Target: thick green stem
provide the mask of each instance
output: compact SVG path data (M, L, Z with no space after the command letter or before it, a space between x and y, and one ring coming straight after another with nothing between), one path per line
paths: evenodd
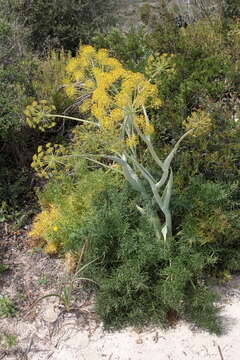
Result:
M97 127L99 127L99 124L95 122L91 121L90 121L83 119L78 118L69 116L56 114L57 115L53 114L46 114L47 117L62 118L64 119L73 120L78 122L85 123L93 125Z
M167 237L170 237L171 239L172 235L172 217L170 212L169 210L167 214L165 214L165 215L167 227Z
M156 211L152 210L151 210L149 219L153 226L156 237L158 241L163 241L163 237L161 231L162 225L159 217Z

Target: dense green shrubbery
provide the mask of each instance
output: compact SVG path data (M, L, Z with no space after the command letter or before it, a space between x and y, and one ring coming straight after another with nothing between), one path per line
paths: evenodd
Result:
M63 46L65 50L74 51L79 46L79 42L88 42L97 30L103 30L113 23L113 13L118 3L113 0L94 0L94 2L90 0L61 0L55 1L47 0L36 0L32 1L26 0L22 0L14 3L13 10L20 20L29 31L29 40L31 47L35 50L43 51L50 48L61 49Z
M48 142L52 137L56 138L59 128L43 136L37 131L32 131L26 126L23 116L23 111L26 105L34 99L47 99L56 106L57 112L64 112L70 104L63 91L61 81L64 77L65 65L71 54L65 54L63 50L58 53L53 51L45 55L48 48L60 48L64 46L66 50L74 50L78 45L80 41L86 41L92 37L94 33L107 27L112 21L112 17L108 17L114 3L112 0L94 2L94 7L91 1L60 1L30 1L0 0L0 122L0 144L3 155L0 161L0 175L1 179L0 192L0 207L2 201L6 201L13 206L20 197L24 198L24 193L28 192L29 182L29 167L32 156L39 142ZM44 50L39 59L31 53L31 49ZM62 135L69 126L61 125ZM68 112L75 112L71 107Z
M240 18L240 12L238 0L224 0L223 12L224 18L228 20L229 19L233 19Z
M168 243L158 243L151 225L146 218L138 213L136 205L141 203L141 199L127 186L109 176L104 175L98 170L93 173L82 169L80 179L73 181L68 176L64 175L50 181L44 192L40 194L41 204L45 210L52 204L58 209L58 215L45 231L45 239L51 244L58 244L66 252L78 253L87 244L84 258L85 264L95 259L98 260L87 269L86 276L93 278L98 284L96 304L98 312L107 328L118 327L131 324L139 326L149 323L163 324L179 317L184 317L211 331L220 331L219 324L216 317L218 310L213 306L216 296L207 289L206 276L212 276L221 272L224 276L232 271L239 270L239 262L240 258L238 242L239 230L239 207L237 201L239 195L237 185L230 189L226 186L205 181L201 178L193 178L182 194L176 194L173 199L173 210L175 222L175 237ZM49 246L46 250L50 253L55 249Z
M183 231L166 244L157 242L151 225L145 216L141 216L137 210L136 205L142 201L130 188L108 175L103 176L100 171L90 172L85 169L79 179L74 182L64 174L57 179L50 181L44 192L40 194L41 203L44 209L48 209L50 205L56 209L58 213L56 217L51 219L51 215L47 214L45 221L36 219L41 226L40 233L48 241L47 252L52 253L56 252L56 247L48 245L60 245L65 252L79 253L85 245L84 260L86 264L96 258L98 260L88 268L85 275L94 279L98 284L97 297L96 301L97 309L107 328L118 327L129 325L141 326L151 322L157 324L167 324L171 318L174 322L178 317L184 317L211 331L220 331L219 324L216 317L218 310L213 305L216 296L206 289L205 274L226 256L226 248L232 254L226 245L211 244L204 247L195 234L197 226L192 230L191 239ZM192 202L191 188L176 204L184 214L183 218L188 224L186 209ZM36 236L39 228L35 226L32 235ZM199 211L199 207L193 205L191 210ZM213 190L212 201L216 203L215 194ZM46 228L46 223L50 218L50 223ZM45 234L43 230L45 225Z
M0 161L0 203L6 201L14 207L17 203L17 199L24 198L24 193L28 192L30 177L30 166L32 157L39 143L48 142L53 136L55 141L59 131L57 129L44 135L38 131L30 129L26 124L23 112L26 105L35 98L49 98L59 112L63 112L70 104L66 96L62 90L59 80L63 76L66 62L69 57L65 55L52 52L49 56L48 60L39 60L31 56L15 59L14 63L10 63L0 66L0 144L2 151L2 155ZM61 127L63 130L63 123Z
M175 314L175 318L186 317L211 330L217 331L215 316L217 311L212 304L213 294L207 291L204 281L204 273L208 267L213 265L216 260L207 249L204 254L198 243L190 246L188 241L174 239L167 243L157 243L151 225L144 216L140 216L136 209L137 200L126 187L120 193L118 188L111 187L95 200L96 214L89 223L84 226L79 234L79 241L85 238L89 239L88 246L87 259L98 258L98 262L91 267L90 274L99 283L99 289L97 293L97 309L104 322L106 327L117 327L125 325L143 325L151 322L160 324L167 323L171 315ZM196 318L196 313L201 313L201 318Z
M91 221L92 216L94 216L94 210L92 206L93 199L104 190L108 183L114 183L114 179L108 175L99 170L95 171L87 171L86 164L80 162L76 165L76 176L72 178L68 175L63 174L49 182L43 193L39 193L40 202L43 212L36 217L34 225L30 235L34 241L43 241L46 253L55 253L58 251L74 251L79 250L82 245L83 238L81 244L75 241L79 234L83 225L87 221Z
M3 42L4 46L1 50L0 79L0 144L2 152L0 163L0 207L2 201L6 201L12 205L16 204L16 200L21 196L26 189L22 184L27 183L27 178L24 179L24 172L23 167L30 163L33 152L32 143L33 132L26 126L23 115L23 111L28 101L28 96L33 95L31 79L36 69L36 64L34 60L27 56L24 58L21 52L18 51L17 44L12 41L15 37L15 33L10 31L6 34L4 34L5 28L0 28L0 35L8 35L8 41ZM11 24L9 24L10 30L13 30Z
M240 107L238 102L239 84L239 25L237 20L226 33L218 19L215 23L209 23L208 20L203 19L184 29L178 30L177 38L170 33L165 36L170 41L166 49L166 42L162 33L156 30L153 34L141 36L141 40L132 33L125 35L115 32L104 39L105 43L100 41L98 45L106 45L112 50L113 54L135 71L145 68L145 72L159 88L159 94L164 103L160 111L153 111L154 125L158 130L156 134L156 141L159 145L159 150L163 156L169 151L169 144L182 133L182 125L191 112L198 109L206 111L212 119L212 128L209 135L191 139L186 139L187 144L186 151L182 152L175 160L176 168L181 168L179 175L183 181L193 175L203 174L205 178L210 180L231 181L236 180L239 173L239 125L235 120L239 118ZM131 54L131 59L127 58L130 53L123 50L130 41L131 47L138 56L136 61ZM152 70L149 66L149 61L145 54L151 55L152 59ZM170 43L174 36L174 48Z
M117 58L129 68L130 70L143 72L147 61L148 56L153 52L148 45L148 38L144 28L137 30L133 28L126 34L122 33L119 29L115 28L107 33L99 33L95 35L91 41L95 47L99 49L102 48L110 49L113 56Z

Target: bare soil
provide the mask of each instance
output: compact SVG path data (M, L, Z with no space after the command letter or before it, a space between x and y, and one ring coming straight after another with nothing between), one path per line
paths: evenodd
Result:
M240 277L236 276L230 281L222 285L216 285L216 289L223 296L220 305L224 324L224 333L220 336L213 335L198 329L183 321L168 329L162 329L149 327L141 331L134 328L128 328L122 331L110 332L105 331L94 310L94 295L85 292L79 283L72 298L70 309L68 313L57 297L47 297L37 302L42 296L53 293L59 293L59 286L64 283L65 271L63 259L48 256L39 249L29 247L27 235L27 228L12 233L6 224L1 231L1 243L0 256L1 262L9 266L8 270L0 275L0 296L7 296L12 300L16 310L14 316L0 319L0 334L16 335L16 345L9 348L3 345L0 351L0 359L17 360L95 360L99 359L114 360L191 360L213 359L222 360L240 360Z

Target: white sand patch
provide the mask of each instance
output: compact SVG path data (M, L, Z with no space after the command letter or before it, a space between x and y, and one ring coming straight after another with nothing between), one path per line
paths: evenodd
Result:
M155 328L139 333L130 328L117 332L104 332L100 325L91 335L89 329L77 329L72 322L67 322L62 324L60 334L51 342L57 344L57 348L53 348L47 353L29 353L28 355L30 360L97 360L101 359L112 360L197 360L207 359L216 360L240 360L240 303L239 299L233 298L230 302L224 305L222 311L222 315L224 318L225 332L222 336L211 335L205 331L197 330L192 329L190 324L182 321L174 328L164 330Z

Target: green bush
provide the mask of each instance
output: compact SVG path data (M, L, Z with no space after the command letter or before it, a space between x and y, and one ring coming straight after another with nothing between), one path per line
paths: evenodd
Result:
M22 197L24 201L25 195L29 193L29 186L31 179L30 163L38 142L48 141L52 136L56 137L57 130L49 133L44 137L39 132L31 130L26 124L23 112L27 104L35 98L47 98L56 106L57 110L62 112L68 107L69 103L63 91L61 82L64 77L65 66L70 56L62 52L51 52L46 59L39 59L27 52L26 39L26 35L21 26L11 19L11 14L6 2L4 2L5 8L1 8L0 17L0 47L1 52L0 59L0 142L2 153L0 161L0 204L5 201L14 208Z
M82 238L80 244L76 240L86 220L90 222L95 210L92 207L93 199L110 183L114 182L114 178L108 174L106 174L100 170L91 171L87 170L86 164L81 161L74 164L72 171L76 175L70 176L61 172L50 181L42 192L38 194L42 210L42 213L36 216L30 235L33 240L42 241L47 253L55 253L58 251L65 253L69 251L76 251L80 249L84 241Z
M193 244L199 244L205 247L208 251L216 256L216 262L214 266L218 271L227 270L231 272L240 270L239 262L240 258L240 251L238 243L240 226L238 220L240 213L240 198L239 183L227 184L222 184L219 182L214 182L206 181L202 175L201 177L193 177L187 187L185 187L183 192L175 194L173 202L173 212L175 215L175 225L178 230L178 235L181 241L189 243L190 247Z
M183 317L211 331L220 331L220 324L217 315L218 311L213 304L218 298L207 289L207 278L221 272L239 270L239 249L238 240L239 228L237 220L239 216L239 206L235 199L239 197L237 185L229 190L227 186L211 183L206 183L203 179L195 178L182 195L173 199L173 212L180 225L175 224L175 237L170 243L166 244L156 242L154 233L146 218L137 212L136 206L141 200L135 197L131 190L125 187L120 191L118 186L109 186L96 196L92 206L94 210L90 218L86 218L80 227L76 229L68 244L69 249L81 249L87 238L87 250L84 255L86 263L94 259L99 259L87 269L86 275L94 279L99 285L96 301L97 310L107 328L120 327L128 325L141 326L149 323L166 324L173 313L175 318Z
M233 41L225 42L225 34L218 22L213 26L203 20L180 31L177 47L168 54L161 54L161 41L158 48L154 44L152 65L153 73L149 69L149 63L146 68L146 73L159 88L159 92L163 105L160 112L152 112L152 116L155 120L154 125L157 130L155 140L158 144L159 151L163 156L169 151L170 145L182 132L182 126L191 112L198 110L205 111L211 119L212 127L208 134L197 137L187 138L181 152L177 156L174 163L174 170L178 172L176 181L184 185L190 181L190 177L201 174L207 180L229 182L234 182L239 175L239 162L238 158L239 146L239 125L235 120L240 109L237 99L238 95L238 74L239 68L237 60L238 47L237 32L237 22L233 29L234 35L227 37ZM168 62L168 71L165 67ZM202 36L205 32L208 36Z
M13 63L17 61L24 56L27 47L26 44L26 39L27 33L23 26L17 21L17 19L12 16L12 10L7 0L0 0L0 49L1 53L0 58L0 64L1 66L5 64Z
M120 327L128 325L142 326L150 323L161 324L167 324L172 313L175 318L182 317L190 319L199 325L213 331L219 331L219 323L217 319L217 310L213 305L213 301L217 298L206 287L204 280L207 269L215 263L216 259L208 249L203 250L199 244L189 245L188 241L174 239L170 242L165 244L157 242L151 226L145 217L138 214L136 205L141 199L136 199L130 190L126 187L120 191L118 187L111 186L98 195L93 205L95 209L93 216L85 222L69 245L71 249L77 246L82 247L84 240L88 239L85 262L98 258L98 261L89 267L87 275L93 278L98 284L96 303L98 312L106 328Z
M143 72L144 68L146 65L148 56L152 53L151 49L148 45L148 41L146 31L142 28L137 30L133 28L126 34L115 28L107 33L102 33L100 32L91 39L91 43L98 49L102 48L106 48L110 50L112 55L118 59L127 66L130 70Z
M235 19L240 17L240 13L239 4L238 0L224 0L223 9L224 10L223 13L224 18L229 19Z
M31 83L33 90L33 96L28 98L28 102L30 103L34 100L46 100L56 107L56 111L59 113L65 112L71 104L65 93L64 88L64 80L66 76L66 65L71 57L70 52L65 52L62 48L60 51L54 50L49 51L46 57L41 59L36 58L36 67L34 75L32 75L31 79ZM70 112L74 112L74 110L69 110Z
M87 241L84 257L85 264L97 258L95 263L86 269L86 275L98 283L96 303L98 313L107 328L120 327L128 325L141 326L149 323L168 324L170 318L185 318L212 331L220 331L220 324L217 315L218 311L213 304L218 298L207 289L207 277L220 273L239 270L239 251L238 240L239 228L237 220L239 216L239 188L237 184L230 189L225 185L207 182L202 178L194 178L181 194L175 194L172 201L174 218L174 238L167 244L157 242L151 225L146 218L137 211L136 204L141 205L141 199L126 185L122 187L119 182L112 181L111 177L103 178L102 171L91 172L82 170L82 175L74 184L70 178L63 175L58 178L51 180L40 197L43 208L53 203L58 207L59 215L45 234L47 241L60 243L64 252L79 253ZM54 231L54 225L58 230Z
M97 30L103 30L113 23L113 16L114 8L118 4L112 0L95 0L94 2L90 0L67 0L52 1L50 0L35 0L34 2L27 0L22 0L13 4L14 11L26 28L29 29L29 41L32 49L42 51L50 48L70 50L74 51L79 45L80 41L84 43L88 42Z
M2 296L1 294L0 301L0 318L10 317L14 316L16 312L16 308L15 308L12 300L7 296Z

